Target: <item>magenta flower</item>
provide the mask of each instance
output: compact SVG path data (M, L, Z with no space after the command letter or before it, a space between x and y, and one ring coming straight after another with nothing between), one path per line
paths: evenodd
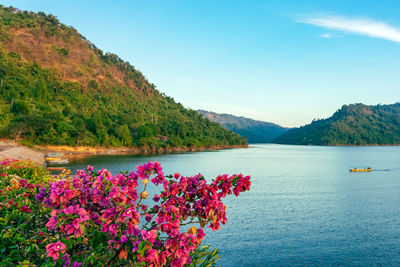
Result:
M185 262L186 261L182 258L177 258L179 259L174 259L171 263L171 267L180 267L184 266Z
M241 175L220 175L210 183L200 174L190 177L182 176L178 173L166 177L163 172L161 166L158 162L150 162L138 166L136 172L118 174L113 176L109 171L103 169L98 172L93 172L93 167L88 167L87 172L83 170L77 172L73 180L63 180L49 184L49 191L41 190L37 197L39 201L43 200L48 208L52 208L51 217L45 226L81 247L85 247L84 251L62 258L68 266L82 254L86 257L95 251L88 239L97 231L103 232L104 242L110 251L111 265L117 263L112 258L125 260L127 265L138 261L147 266L165 266L168 262L169 266L181 266L191 263L190 255L201 243L205 235L204 229L209 226L213 231L218 229L227 222L226 211L221 199L231 194L237 195L250 189L250 177ZM138 191L138 182L140 178L146 184L150 179L154 185L160 185L162 193L153 195L154 204L149 203L151 198L143 197L144 191ZM55 259L66 250L65 245L60 242L46 246L48 257ZM187 232L181 226L191 221L198 221L199 225ZM83 264L75 261L73 266L79 266ZM145 191L146 197L149 193Z
M145 220L148 222L150 222L152 220L152 216L150 214L146 214L145 216Z
M89 219L89 217L87 211L83 208L79 208L78 213L79 217L80 215L80 220L83 221L85 221Z
M108 232L115 236L116 234L117 236L117 229L118 225L116 224L111 224L108 229Z
M157 263L159 259L158 254L159 256L159 251L158 251L154 249L149 249L148 251L147 249L147 254L146 261L150 263Z
M71 262L70 257L71 256L67 253L63 255L62 260L64 261L64 265L62 266L70 266Z
M128 218L132 219L132 220L136 225L139 221L140 215L138 211L133 207L126 209L123 214L122 216Z
M120 242L122 243L126 243L128 240L127 236L125 235L121 235Z
M73 233L76 237L80 237L82 234L81 222L79 218L76 218L76 219L72 221L72 223L68 225L64 225L64 231L69 235L71 235Z
M154 242L157 237L157 230L145 231L147 230L141 230L141 234L143 239L148 241L152 243L154 243Z
M47 227L51 229L55 229L55 227L57 223L57 216L53 216L53 218L52 216L46 224L46 228Z
M66 245L59 241L58 242L50 244L46 246L47 257L51 257L55 260L57 260L59 258L59 254L60 252L63 253L66 251Z
M155 202L158 202L160 200L160 196L156 194L155 194L153 198L154 203Z

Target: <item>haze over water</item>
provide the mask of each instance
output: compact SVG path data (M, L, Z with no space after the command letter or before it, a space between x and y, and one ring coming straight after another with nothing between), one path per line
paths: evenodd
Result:
M313 265L343 265L347 266L368 265L400 265L400 147L331 147L268 145L253 145L247 149L235 149L219 151L149 156L96 156L73 161L68 165L72 170L85 168L91 164L97 169L104 167L114 173L127 170L135 170L137 165L149 161L160 161L167 175L177 171L184 175L193 175L200 172L210 180L219 174L243 173L252 177L252 189L238 197L231 196L226 199L228 223L213 233L209 231L204 243L220 249L221 258L218 263L224 266ZM349 173L349 167L372 167L373 171L369 173Z

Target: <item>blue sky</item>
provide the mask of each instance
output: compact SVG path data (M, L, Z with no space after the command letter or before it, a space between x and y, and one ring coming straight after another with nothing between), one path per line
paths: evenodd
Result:
M123 1L65 1L16 0L0 2L4 6L12 5L20 9L52 13L64 23L72 26L103 50L117 54L140 70L158 89L189 108L210 110L222 113L229 113L277 123L289 127L304 125L316 118L328 117L343 105L351 103L386 104L400 101L400 19L398 15L400 1L354 1L346 0L324 1L279 1L188 0L176 1L131 0Z

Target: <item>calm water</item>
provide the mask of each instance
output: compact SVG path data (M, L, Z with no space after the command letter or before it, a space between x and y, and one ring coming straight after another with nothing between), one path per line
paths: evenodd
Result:
M232 196L225 200L228 207L228 223L220 230L209 234L204 242L220 249L221 258L219 262L222 266L280 266L287 265L370 266L400 266L400 147L323 147L268 145L254 145L250 148L219 151L139 157L131 156L100 156L82 159L71 162L70 167L74 169L84 168L89 164L98 168L103 167L113 172L124 170L134 170L137 164L149 161L160 161L166 174L178 171L184 175L193 175L199 172L210 178L223 173L243 173L252 177L252 189L237 198ZM368 167L377 170L370 173L349 173L349 167Z

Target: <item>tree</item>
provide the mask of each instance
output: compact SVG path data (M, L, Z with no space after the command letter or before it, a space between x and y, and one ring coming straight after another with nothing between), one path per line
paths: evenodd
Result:
M11 112L17 114L28 114L29 112L29 108L28 104L24 101L18 100L19 101L15 101L11 107Z
M124 146L128 146L132 145L132 137L129 128L126 124L124 124L119 126L118 126L116 130L117 137L119 137L122 142L122 143Z
M0 65L0 87L4 86L3 85L3 79L5 78L6 74L6 72L4 66Z

